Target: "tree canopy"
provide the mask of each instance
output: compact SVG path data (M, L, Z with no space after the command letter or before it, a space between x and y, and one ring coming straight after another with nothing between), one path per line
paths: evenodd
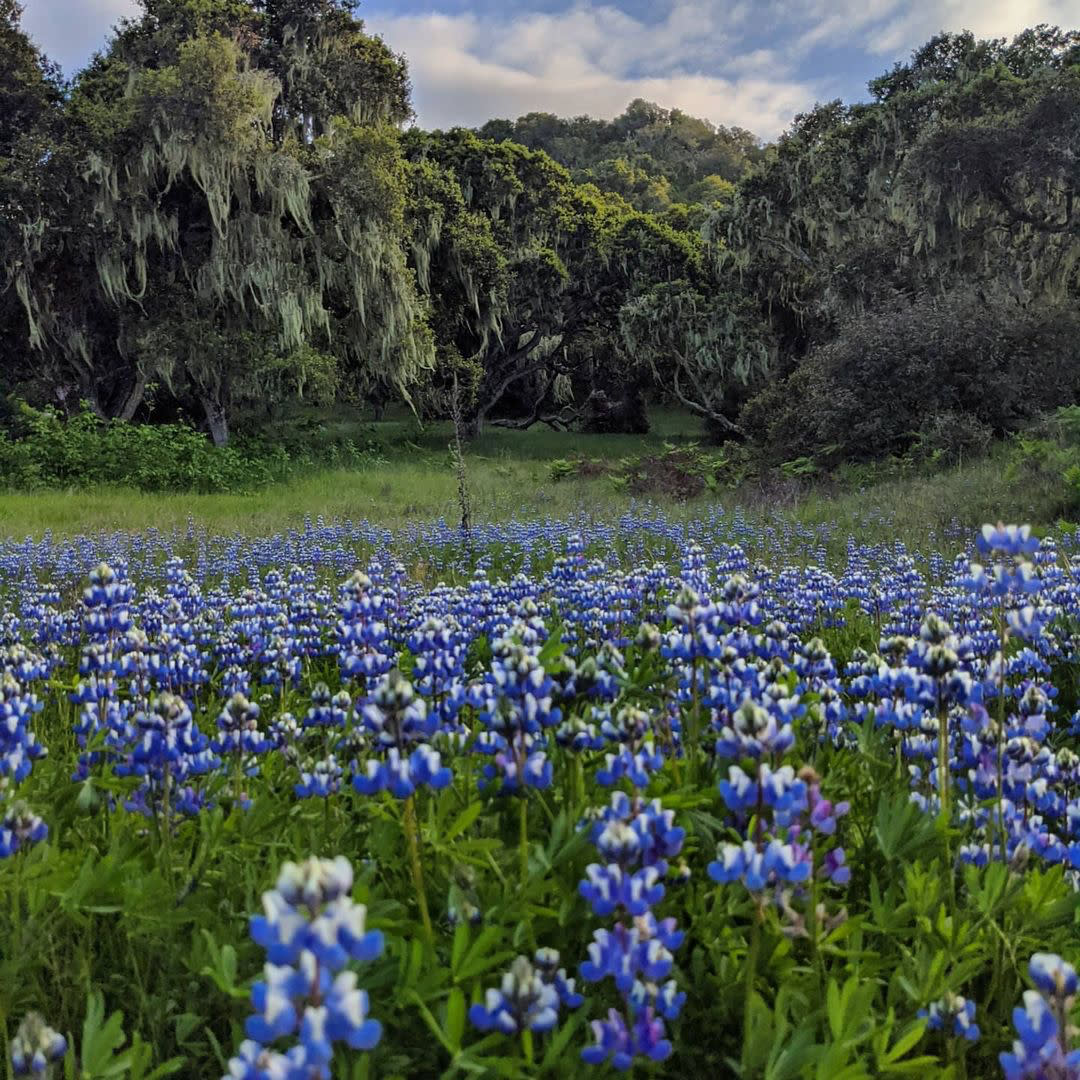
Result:
M777 457L899 453L919 435L923 407L1004 433L1038 410L1073 400L1078 381L1044 374L1038 354L1068 372L1077 360L1072 336L1058 332L1076 301L1080 260L1080 33L1038 26L1009 41L943 33L871 83L867 102L818 104L769 147L750 133L636 99L614 120L533 113L473 130L426 131L414 126L406 61L365 29L349 0L147 0L69 84L21 31L15 0L0 0L0 320L6 356L1 391L73 411L84 400L102 420L190 417L219 443L287 398L408 403L423 417L457 413L474 432L487 422L642 429L648 399L674 402L700 415L720 438L752 438ZM978 372L977 341L998 393L993 405L965 407L954 395L898 391L933 372ZM908 407L874 421L873 393L883 386ZM978 325L993 335L945 332Z
M78 76L66 100L62 142L56 152L28 163L27 183L56 178L57 197L24 207L20 247L12 242L4 262L21 264L13 282L25 309L30 343L47 356L55 388L85 398L102 415L134 415L148 380L200 405L216 442L227 439L227 414L237 402L259 396L276 373L300 393L306 383L340 383L362 393L384 384L405 396L435 360L426 309L406 257L406 170L396 125L409 114L404 64L334 0L296 0L204 5L191 0L147 0L142 18L122 24L108 48Z
M940 310L970 311L969 297L999 311L1008 303L1024 313L1017 320L1034 335L1015 349L1015 406L986 418L999 433L1041 406L1071 402L1075 384L1063 385L1055 402L1022 393L1031 371L1022 359L1042 333L1040 320L1055 321L1077 296L1078 224L1075 206L1080 156L1080 34L1040 25L1011 40L978 41L969 33L939 35L870 85L872 101L848 106L833 101L799 117L762 163L740 182L732 201L712 213L705 230L716 265L735 269L758 300L779 344L777 372L783 375L806 363L827 381L820 395L836 412L843 395L830 393L829 371L873 388L875 359L849 350L844 365L825 359L841 340L855 340L879 318L898 320L898 338L910 337L912 317L936 321ZM939 340L940 366L962 369L973 338ZM803 453L823 445L847 447L841 432L836 443L811 440L804 430L782 442L781 453ZM1056 352L1059 362L1075 364L1076 352ZM896 440L884 440L876 452L897 448ZM919 417L908 415L908 442ZM861 442L856 452L873 455L872 446Z

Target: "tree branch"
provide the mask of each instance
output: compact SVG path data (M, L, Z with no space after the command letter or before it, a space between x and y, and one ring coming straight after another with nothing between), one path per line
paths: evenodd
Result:
M692 411L719 424L726 430L741 437L745 437L745 432L737 425L723 414L709 408L686 397L681 388L679 381L680 369L676 367L673 382L673 389L676 396L683 405ZM700 396L700 385L696 385ZM692 380L697 383L696 379L691 376Z

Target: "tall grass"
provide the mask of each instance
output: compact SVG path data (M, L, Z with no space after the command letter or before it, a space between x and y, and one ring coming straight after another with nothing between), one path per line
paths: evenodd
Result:
M382 449L360 468L324 468L296 473L286 481L246 494L154 494L113 487L0 494L0 534L38 536L47 531L69 534L115 529L182 528L191 520L216 532L265 532L298 527L308 518L369 520L393 527L412 521L460 518L458 479L450 449L452 430L449 424L432 425L420 432L408 421L394 420L360 426L340 421L334 435L374 437ZM1050 527L1061 514L1063 485L1059 471L1016 470L1012 448L998 445L987 457L928 474L876 480L873 470L780 488L754 481L733 490L719 489L685 504L659 491L649 499L674 518L700 517L719 504L730 510L740 506L750 519L788 519L811 525L831 525L838 540L851 532L869 541L900 539L914 546L1000 518ZM541 427L527 432L490 428L465 449L473 519L479 522L538 516L560 518L582 514L609 517L628 511L636 500L603 475L552 478L551 462L572 455L611 460L655 452L667 442L692 441L701 436L695 422L676 412L661 412L647 437L557 433Z

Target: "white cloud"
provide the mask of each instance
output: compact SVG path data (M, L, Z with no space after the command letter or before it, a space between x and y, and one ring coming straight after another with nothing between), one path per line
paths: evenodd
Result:
M533 110L568 115L614 116L638 96L725 124L736 124L773 138L816 100L860 94L863 76L853 76L847 65L865 72L867 58L880 72L941 30L969 29L983 37L1009 36L1040 21L1069 27L1080 23L1080 0L652 0L656 15L648 22L623 11L620 0L569 0L561 12L522 11L531 0L506 0L502 15L448 14L438 12L438 0L427 14L379 13L375 6L392 0L370 0L360 9L369 26L409 59L419 121L426 126L477 125L494 116L514 117ZM137 10L136 0L25 0L24 27L71 74L106 40L111 25Z
M615 116L636 96L726 124L738 124L766 137L774 135L788 125L793 114L814 101L816 86L777 64L777 55L769 49L739 49L738 28L751 14L742 4L722 8L708 0L676 0L665 20L649 26L611 5L582 3L559 14L520 13L500 21L467 15L368 16L367 25L408 58L420 124L431 127L479 124L494 116L513 118L529 111L547 111L562 115Z
M1080 0L941 0L933 4L908 5L893 3L894 15L868 37L867 46L878 55L909 50L943 30L970 30L979 38L1011 37L1023 29L1044 23L1070 29L1080 24Z
M1042 22L1067 26L1080 24L1080 0L732 0L668 0L662 19L648 24L615 7L617 0L579 0L557 14L511 11L502 17L480 19L470 14L368 15L369 25L409 58L419 122L427 126L474 125L494 116L514 117L533 110L569 115L613 116L638 96L721 123L742 125L765 137L775 136L816 101L860 92L842 66L812 71L815 50L849 56L855 65L868 56L882 58L881 71L940 31L969 29L981 37L1007 37Z
M904 56L939 32L969 30L980 38L1011 37L1025 28L1044 23L1070 28L1080 24L1080 0L794 0L778 0L777 9L795 21L807 20L808 29L800 38L803 44L856 46L878 55Z

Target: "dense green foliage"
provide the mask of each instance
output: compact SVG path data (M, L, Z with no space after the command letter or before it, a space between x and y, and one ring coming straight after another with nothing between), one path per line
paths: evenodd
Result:
M137 425L120 420L102 421L87 409L64 421L55 409L36 410L24 404L12 422L12 437L0 443L0 474L6 487L20 489L104 485L118 485L152 491L244 491L266 484L282 473L289 457L279 446L270 453L250 453L233 446L215 448L200 434L184 424Z
M824 462L899 454L951 427L954 449L983 449L992 436L1016 430L1059 404L1076 400L1080 390L1080 370L1075 363L1079 328L1075 306L1053 301L1020 302L1007 292L958 287L942 295L923 293L911 301L899 299L879 310L844 317L833 338L812 350L786 380L775 382L757 396L746 409L746 420L766 450L781 461L795 453L819 456Z
M574 179L620 195L638 209L669 214L674 218L693 213L693 208L728 200L745 171L764 156L756 136L744 129L717 126L676 109L670 111L638 98L619 116L610 121L584 116L566 120L547 113L530 113L514 121L499 119L489 121L479 130L482 136L500 141L510 141L545 152L570 169Z
M1080 224L1074 210L1080 143L1080 34L1039 27L1006 41L977 41L969 34L939 36L871 85L872 102L848 106L833 102L799 118L760 167L742 181L730 205L711 217L708 227L716 260L737 267L769 318L778 342L776 377L753 408L755 424L777 455L791 457L827 448L846 456L876 457L913 443L921 427L948 409L959 423L1005 433L1042 408L1075 401L1076 336L1070 325L1077 295Z
M123 23L106 49L65 87L18 28L18 8L4 8L3 58L17 102L0 141L7 223L0 241L7 388L72 411L84 399L101 418L168 420L179 413L195 418L222 445L234 426L292 398L412 402L424 415L445 415L453 398L474 432L497 410L518 422L566 423L582 417L602 428L644 425L644 393L662 389L673 373L655 352L657 323L671 303L708 296L709 311L738 311L737 288L707 261L697 232L715 179L728 192L754 144L751 137L636 103L611 131L632 125L639 155L653 155L702 207L653 216L598 177L606 191L560 165L546 151L462 130L429 134L400 129L410 114L404 61L365 31L345 0L273 0L267 3L146 0L142 17ZM711 377L692 392L698 412L716 414L721 380L746 379L754 366L728 347L759 332L726 318L703 338L696 324L676 343L677 365Z
M75 416L84 400L101 419L191 423L223 445L233 431L257 430L287 401L385 405L403 400L425 420L456 416L461 433L476 436L487 423L628 432L648 430L648 402L672 402L702 418L715 438L747 440L773 464L807 458L815 469L897 455L933 442L973 449L1077 398L1075 317L1080 239L1075 193L1080 176L1080 34L1039 26L1010 42L942 34L871 84L868 103L818 105L770 147L746 133L637 100L613 120L538 114L440 133L403 127L411 116L406 62L365 30L346 0L151 0L68 85L20 30L18 5L4 0L0 12L0 321L5 350L0 389Z

